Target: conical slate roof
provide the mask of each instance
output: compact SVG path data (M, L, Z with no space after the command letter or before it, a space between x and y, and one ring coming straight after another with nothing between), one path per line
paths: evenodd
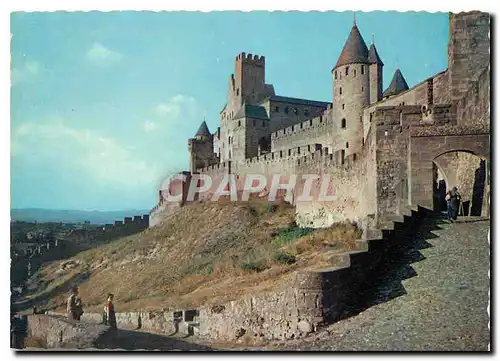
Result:
M203 121L198 130L196 134L195 133L195 137L202 136L210 136L210 134L209 130L205 121Z
M384 97L398 94L404 91L409 89L408 85L401 72L398 68L395 72L391 82L388 88L384 91L383 96Z
M380 58L374 43L372 43L369 49L369 51L368 60L370 64L379 64L382 66L384 65L381 59Z
M335 66L335 68L344 65L352 63L368 63L368 49L359 31L358 27L354 24L347 40Z

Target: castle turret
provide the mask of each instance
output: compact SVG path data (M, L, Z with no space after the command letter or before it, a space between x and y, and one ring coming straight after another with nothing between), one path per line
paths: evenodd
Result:
M188 140L188 147L190 154L190 172L196 172L196 169L202 168L216 163L217 161L216 157L213 151L213 138L207 126L205 121L203 121L195 135L194 138Z
M344 150L344 154L347 155L352 153L359 152L362 142L362 120L363 108L369 104L370 100L369 52L356 24L354 23L346 43L332 72L333 78L333 115L334 129L336 129L337 138L334 142L333 147L336 150Z
M369 68L370 80L370 104L374 103L382 99L383 73L383 68L384 64L380 58L372 38L372 42L370 46L369 51L368 60L370 64Z
M398 94L409 89L408 85L401 72L400 69L396 69L395 73L389 86L384 92L383 95L384 98Z

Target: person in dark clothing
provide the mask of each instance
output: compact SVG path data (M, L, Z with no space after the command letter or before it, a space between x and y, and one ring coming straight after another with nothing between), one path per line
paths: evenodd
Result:
M75 314L76 320L80 321L83 314L84 313L83 308L83 304L81 298L77 297L76 302L76 310Z
M108 294L107 302L106 303L104 309L104 323L115 329L117 328L115 312L113 301L113 297L114 298L113 294Z
M445 198L447 206L447 220L451 222L453 222L453 215L452 200L452 196L451 191L448 191L446 194Z
M454 220L456 220L458 216L461 198L461 196L459 192L458 191L457 187L453 187L451 194L452 218Z

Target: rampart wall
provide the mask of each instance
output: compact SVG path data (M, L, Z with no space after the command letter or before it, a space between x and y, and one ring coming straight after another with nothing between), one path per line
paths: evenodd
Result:
M109 331L109 327L103 325L74 322L69 321L61 317L36 314L38 315L28 315L28 327L27 334L28 338L35 338L41 340L46 348L56 348L68 346L81 349L94 347L99 338L103 337L105 333Z
M375 151L374 136L370 132L361 153L355 153L345 157L342 149L331 154L324 148L310 155L297 159L297 173L317 175L324 181L328 175L329 186L322 188L321 182L313 182L311 190L312 201L302 201L298 198L304 193L305 179L298 183L296 194L296 203L297 223L302 226L327 227L337 222L349 221L356 222L361 228L366 229L369 223L373 221L376 209L375 186L376 175L375 170ZM323 201L319 199L320 194L328 196L328 200Z
M301 147L312 143L327 144L329 139L329 135L331 132L331 122L329 121L331 109L331 104L323 114L309 120L276 131L271 134L271 149L273 152L293 148Z

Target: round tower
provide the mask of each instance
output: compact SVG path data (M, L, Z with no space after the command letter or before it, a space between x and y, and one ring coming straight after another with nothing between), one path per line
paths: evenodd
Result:
M362 146L363 130L363 125L362 120L363 110L370 102L370 81L369 70L368 49L355 23L354 23L346 43L341 53L335 66L332 70L333 82L333 122L335 138L333 144L334 150L344 150L346 155L359 152Z

